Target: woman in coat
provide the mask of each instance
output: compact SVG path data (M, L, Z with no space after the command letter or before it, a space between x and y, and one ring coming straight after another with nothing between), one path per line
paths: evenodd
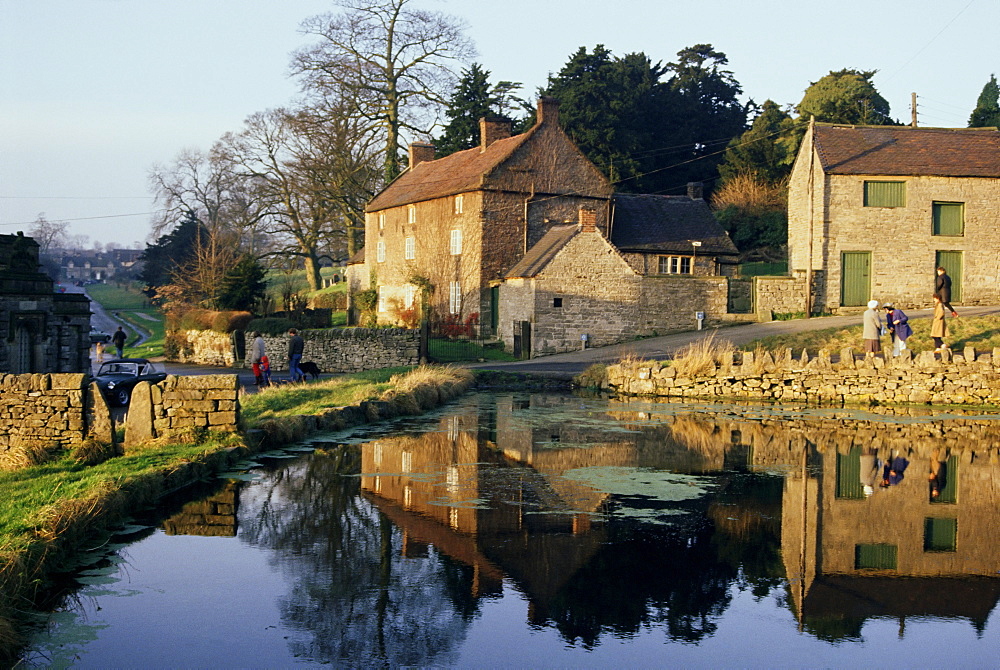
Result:
M948 328L946 321L946 310L943 299L937 294L933 295L934 305L934 313L932 319L930 334L933 339L935 348L935 353L940 353L944 349L949 347L942 340L949 335Z
M887 324L890 331L893 335L893 356L899 356L902 350L907 348L906 341L912 334L912 329L908 324L908 318L902 310L895 308L894 303L887 302L882 304L886 312Z

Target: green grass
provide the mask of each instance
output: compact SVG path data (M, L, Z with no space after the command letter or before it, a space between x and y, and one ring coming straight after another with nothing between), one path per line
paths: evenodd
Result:
M498 346L490 346L484 347L476 342L431 338L428 343L428 354L431 360L437 363L448 363L470 361L476 361L480 359L495 361L514 361L519 360Z
M146 335L146 339L139 347L126 346L124 352L126 357L154 358L163 356L163 350L165 339L165 326L163 314L157 309L150 306L147 298L141 291L137 282L128 285L102 284L88 286L88 292L91 298L102 306L104 310L130 326L133 330L140 331ZM142 314L150 318L143 318Z
M834 352L846 347L851 347L858 351L862 349L862 328L859 314L857 326L842 328L831 328L808 332L766 337L743 345L742 350L752 350L759 346L772 350L789 347L796 356L805 348L812 356L822 347ZM1000 347L1000 316L983 316L979 317L961 317L947 320L950 336L943 339L955 351L960 352L965 346L972 346L979 351L990 351L995 347ZM934 349L932 340L929 334L931 319L922 318L909 321L914 333L907 341L908 347L915 353ZM882 337L883 346L889 344L889 337Z
M87 292L93 300L101 304L105 310L112 312L118 310L142 310L150 308L147 296L142 293L138 282L124 285L110 284L94 284L85 288Z
M288 416L316 414L331 408L352 405L364 400L377 398L392 387L389 381L392 376L410 371L412 367L396 367L357 373L310 384L278 385L241 398L241 415L243 421L249 428L264 420Z

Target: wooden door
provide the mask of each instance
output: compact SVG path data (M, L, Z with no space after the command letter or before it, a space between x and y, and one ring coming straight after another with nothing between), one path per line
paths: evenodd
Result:
M936 254L936 267L944 267L952 282L950 299L952 303L961 302L962 298L962 251L938 251Z
M841 306L863 306L869 301L871 293L870 289L871 281L871 252L864 251L860 252L842 252L842 261Z

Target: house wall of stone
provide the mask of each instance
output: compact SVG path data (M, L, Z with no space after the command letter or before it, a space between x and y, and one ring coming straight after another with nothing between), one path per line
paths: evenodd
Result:
M369 328L332 328L303 330L298 331L304 341L303 361L315 362L324 373L345 373L384 368L416 365L420 363L420 333L419 329ZM272 371L288 371L288 339L287 335L275 336L264 335L265 347ZM248 368L253 364L250 358L252 339L247 333L246 347L247 357L242 364Z
M728 264L724 265L720 264L715 256L693 256L689 254L645 253L637 252L621 252L622 256L637 273L645 275L659 275L659 257L667 255L676 256L690 255L694 263L692 276L717 276L734 274L736 266Z
M788 250L790 271L803 270L821 270L824 266L823 260L824 238L825 230L823 226L826 202L825 177L820 160L813 149L811 131L807 131L800 146L798 154L789 178L788 201Z
M770 320L774 314L794 314L805 313L806 308L805 276L783 277L771 277L759 276L753 278L753 299L755 312L766 320Z
M0 455L17 446L41 446L56 449L67 449L82 442L86 436L86 376L82 374L0 374Z
M693 330L698 327L697 312L704 313L703 327L715 326L727 321L725 316L728 312L728 280L724 277L703 277L668 275L642 277L641 287L640 318L634 334L645 336L674 331Z

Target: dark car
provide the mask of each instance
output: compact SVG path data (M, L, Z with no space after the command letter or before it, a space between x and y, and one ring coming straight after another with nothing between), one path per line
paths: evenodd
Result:
M125 359L115 359L102 363L94 379L102 393L110 404L124 406L129 403L134 386L140 382L145 381L152 383L157 383L164 380L168 376L165 371L157 369L155 365L146 359L138 358L129 358Z
M111 335L105 332L95 329L90 330L90 340L91 344L102 343L108 343L111 339Z

